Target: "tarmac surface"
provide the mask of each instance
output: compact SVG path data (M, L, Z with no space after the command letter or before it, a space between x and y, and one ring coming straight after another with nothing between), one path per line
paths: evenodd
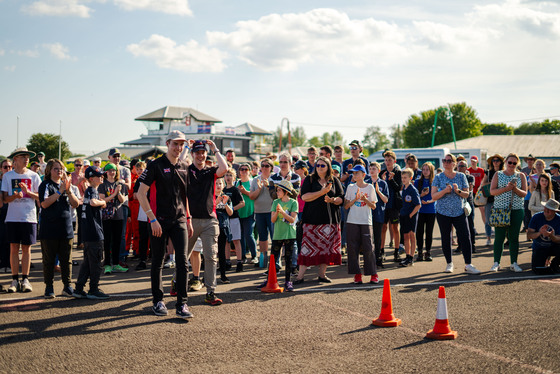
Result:
M395 263L387 262L385 268L379 270L380 285L353 285L345 265L329 267L327 274L334 282L327 285L317 283L317 268L309 269L304 281L293 293L265 294L255 288L264 279L263 270L247 264L243 273L228 272L231 285L218 284L217 293L224 305L212 306L204 303L204 290L189 294L189 305L195 316L192 320L182 320L174 315L175 298L167 295L165 299L170 312L167 317L155 317L151 311L149 270L133 271L136 262L130 261L130 272L101 276L101 288L112 297L107 301L77 300L60 296L62 289L59 275L55 276L56 299L44 300L40 246L33 246L32 257L35 266L30 275L33 293L0 294L0 373L69 372L174 372L186 370L198 372L348 373L422 373L426 372L481 373L560 373L560 277L534 275L530 269L531 246L522 233L519 263L524 271L518 274L509 270L509 254L507 247L502 258L503 270L493 274L489 270L493 262L492 248L484 246L485 237L477 237L477 251L472 262L482 271L482 275L469 275L464 272L462 255L454 253L455 273L443 273L445 265L436 224L433 262L417 262L413 267L401 268ZM439 285L445 286L450 327L458 333L458 339L450 341L436 341L425 339L426 332L434 327ZM374 328L370 322L380 314L383 278L390 278L394 315L402 320L402 325L394 328ZM168 292L173 269L164 269L164 283ZM10 275L1 273L0 284L7 288L11 279ZM476 221L478 232L484 232L479 215ZM75 250L74 258L81 261L81 251ZM73 280L77 277L78 267L73 268Z

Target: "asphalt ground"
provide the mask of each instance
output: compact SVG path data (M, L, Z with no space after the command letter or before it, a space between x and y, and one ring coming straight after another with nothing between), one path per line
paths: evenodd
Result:
M484 272L480 275L469 275L464 272L462 255L454 254L455 272L447 275L436 226L433 262L420 262L406 269L390 262L379 271L380 279L390 278L394 315L402 320L402 325L394 328L372 327L371 322L381 311L382 285L353 285L345 265L329 267L328 275L334 282L328 285L317 283L317 268L309 269L304 282L293 293L265 294L255 288L264 278L262 269L246 266L243 273L229 272L230 285L218 285L217 293L224 301L223 305L211 306L204 303L204 290L189 294L189 304L195 317L188 321L174 316L174 298L166 295L169 317L157 317L152 315L149 270L101 276L101 288L112 297L107 301L78 300L61 297L44 300L39 246L33 246L32 257L35 266L30 275L33 293L0 294L0 373L57 372L175 372L179 371L244 373L251 372L296 373L303 372L371 372L385 373L464 372L535 373L560 372L560 277L536 276L530 270L531 247L522 233L519 263L524 271L518 274L509 270L509 254L506 248L502 260L503 269L495 274L488 271L493 262L492 249L484 246L485 238L479 236L473 264ZM454 341L436 341L425 339L426 332L434 327L439 285L445 286L450 327L459 334ZM0 283L7 287L11 279L9 274L0 274ZM172 270L165 269L164 280L168 291ZM63 286L56 275L55 292L60 295ZM483 232L482 223L477 216L477 230ZM74 258L80 260L81 251L75 251ZM74 281L79 270L74 266Z

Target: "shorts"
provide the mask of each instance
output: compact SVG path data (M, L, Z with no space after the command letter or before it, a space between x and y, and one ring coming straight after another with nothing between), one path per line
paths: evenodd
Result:
M401 215L400 218L400 231L402 234L406 234L412 232L416 232L417 223L418 219L418 214L416 214L411 218L410 219L409 215Z
M258 231L258 241L268 241L268 232L272 238L273 234L273 225L271 221L271 212L266 213L257 213L255 214L257 233Z
M241 240L241 228L240 219L238 218L230 218L229 223L230 221L230 228L231 236L232 236L231 240Z
M400 210L391 208L386 208L385 210L384 223L399 224Z
M37 223L21 222L6 222L6 237L8 243L15 243L23 245L32 245L36 244L37 230Z
M194 245L193 250L195 252L202 252L203 248L203 246L201 238L199 236L196 241Z

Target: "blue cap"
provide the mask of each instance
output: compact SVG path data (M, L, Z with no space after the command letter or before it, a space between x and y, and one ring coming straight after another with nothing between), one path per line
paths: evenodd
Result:
M351 172L360 171L366 173L367 173L364 166L360 164L359 165L355 165L352 169L348 170Z

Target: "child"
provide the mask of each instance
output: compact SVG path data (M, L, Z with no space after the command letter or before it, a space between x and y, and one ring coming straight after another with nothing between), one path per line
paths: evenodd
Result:
M292 282L290 280L292 269L292 254L293 248L296 238L296 225L298 210L298 204L296 200L290 198L290 194L295 194L292 185L287 179L276 183L276 190L278 198L273 201L271 209L271 220L274 225L274 232L272 240L272 247L271 252L276 260L281 254L282 246L284 246L285 256L285 290L290 292L294 290ZM264 282L260 288L266 286L267 282Z
M236 170L230 167L224 176L224 179L227 187L223 189L223 193L228 196L233 208L233 211L229 218L229 224L231 236L231 241L233 242L237 259L236 272L243 272L243 265L241 241L241 225L238 210L245 206L245 202L241 193L235 185L236 177ZM229 259L229 249L226 253L226 258Z
M348 261L348 274L354 274L354 284L363 284L359 259L360 249L362 250L364 263L364 275L371 275L370 283L374 284L379 283L376 266L376 259L373 248L373 230L372 209L376 209L377 195L373 185L365 182L366 171L364 162L361 160L356 160L361 162L355 164L353 168L348 171L353 173L352 179L354 183L348 185L345 197L344 208L348 210L346 226Z
M230 221L234 211L229 197L223 193L224 187L224 178L218 178L215 183L215 188L216 212L219 223L218 250L219 267L221 276L220 277L222 284L228 284L230 282L226 275L227 266L226 263L226 255L229 245L232 240L232 236L230 228Z
M414 174L413 170L409 168L405 168L401 173L401 178L403 186L402 194L403 204L400 213L401 232L404 236L406 258L399 264L404 267L413 266L413 258L415 251L415 234L417 222L417 213L421 206L420 195L415 187L411 183Z
M106 207L106 202L100 198L97 188L103 181L103 172L99 167L91 166L86 169L85 176L89 183L89 186L84 194L82 214L80 224L83 225L84 260L81 265L75 289L72 296L76 298L101 299L106 299L110 297L99 289L99 280L103 268L102 264L104 248L103 241L104 240L102 219L101 214L101 209ZM84 290L88 277L90 280L90 288L87 294Z

